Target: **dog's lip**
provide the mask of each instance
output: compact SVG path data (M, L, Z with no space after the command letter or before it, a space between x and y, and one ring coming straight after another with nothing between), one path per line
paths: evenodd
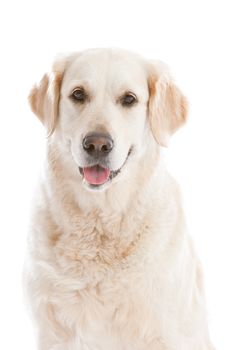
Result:
M109 169L110 171L110 173L107 181L103 184L90 184L91 187L96 188L97 188L107 183L108 182L112 181L121 171L125 165L128 159L132 152L133 148L134 147L130 147L129 151L128 152L127 156L124 162L120 168L116 170L113 170ZM103 167L101 168L107 169L107 167L102 165L101 162L99 162L94 164L90 167L98 166ZM79 171L82 176L83 178L84 176L84 168L86 167L79 167Z

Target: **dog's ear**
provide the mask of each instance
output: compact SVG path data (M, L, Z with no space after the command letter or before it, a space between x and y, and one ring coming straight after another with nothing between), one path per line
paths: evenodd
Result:
M55 128L59 110L60 89L62 81L64 70L64 64L56 64L56 62L53 66L52 73L44 75L39 84L34 86L31 91L28 98L32 110L35 114L45 126L49 137L52 134Z
M179 128L183 125L187 118L188 104L186 99L178 87L173 82L164 64L158 63L153 63L152 66L153 67L150 73L148 85L149 85L149 117L151 129L155 139L160 146L167 146L170 136Z

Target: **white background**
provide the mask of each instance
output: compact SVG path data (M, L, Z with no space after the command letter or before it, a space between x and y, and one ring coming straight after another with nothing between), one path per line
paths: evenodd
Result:
M6 350L20 349L31 350L35 349L32 328L22 301L21 272L25 253L30 201L39 169L42 163L45 137L43 128L30 111L27 102L27 95L32 84L42 75L49 65L52 57L58 52L78 50L91 47L121 47L133 50L151 58L158 58L168 63L178 83L188 97L190 104L190 116L188 124L173 137L169 149L165 151L169 168L179 182L183 191L184 205L190 232L193 237L204 266L211 335L217 350L233 350L233 281L233 254L232 250L233 220L233 165L233 97L233 54L232 50L233 38L233 11L230 6L232 1L187 1L135 1L106 1L102 0L62 1L24 1L1 1L0 18L1 51L0 78L0 167L0 191L1 208L0 255L0 317L1 323L0 348Z

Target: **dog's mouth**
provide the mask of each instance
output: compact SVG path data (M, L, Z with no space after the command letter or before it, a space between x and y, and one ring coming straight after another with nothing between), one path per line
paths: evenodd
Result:
M120 171L120 169L116 171L112 171L108 168L105 168L98 164L90 167L79 168L81 174L86 181L87 182L91 185L98 186L102 185L108 181L114 178Z
M106 167L105 167L99 163L89 167L79 167L80 174L82 175L85 182L89 184L92 188L98 188L114 179L121 171L129 157L132 151L131 147L124 162L122 166L117 170L111 170L110 168Z

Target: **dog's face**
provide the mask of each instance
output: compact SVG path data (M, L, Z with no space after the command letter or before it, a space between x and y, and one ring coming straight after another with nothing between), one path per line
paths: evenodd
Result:
M105 188L111 183L118 180L134 157L139 156L143 151L146 141L148 90L148 85L144 69L137 61L109 51L92 51L76 58L67 69L64 75L61 89L60 106L60 126L63 134L70 143L71 152L86 186L93 189Z
M144 60L140 57L120 50L92 50L72 55L55 63L51 77L45 76L39 87L35 87L31 92L30 99L33 111L38 115L54 138L59 138L59 142L69 153L76 166L85 187L92 190L106 189L112 184L130 175L133 163L140 164L140 159L145 156L152 141L154 149L158 148L159 144L164 145L169 135L177 129L184 121L186 117L186 102L180 91L171 81L166 72L157 64Z

